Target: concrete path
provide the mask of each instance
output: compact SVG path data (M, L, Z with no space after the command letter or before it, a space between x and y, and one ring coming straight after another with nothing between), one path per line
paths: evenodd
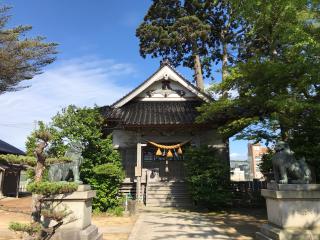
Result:
M171 210L160 210L154 211L141 213L130 235L129 240L162 240L177 239L181 240L198 239L207 239L205 240L214 239L230 239L223 231L215 226L211 221L211 220L204 215L200 213L192 212L182 212Z

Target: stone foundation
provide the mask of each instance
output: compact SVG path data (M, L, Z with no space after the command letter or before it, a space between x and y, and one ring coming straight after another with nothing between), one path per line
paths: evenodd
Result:
M102 240L102 234L98 232L98 228L94 225L91 224L92 200L96 195L96 192L92 190L89 185L79 185L78 190L70 194L61 194L56 196L52 199L48 199L48 201L53 201L57 209L65 209L72 213L64 219L64 224L58 228L52 239L55 240ZM55 223L48 222L49 226Z
M275 239L279 240L302 239L320 239L320 185L316 184L280 184L270 183L267 188L262 190L261 193L266 199L268 218L268 224L262 226L261 231L256 234L257 239Z

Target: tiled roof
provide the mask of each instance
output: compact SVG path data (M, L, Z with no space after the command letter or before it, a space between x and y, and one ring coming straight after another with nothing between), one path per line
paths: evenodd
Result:
M141 101L139 102L131 102L119 108L113 108L111 107L103 109L103 113L108 121L119 121L120 124L125 125L168 125L195 124L195 119L199 113L197 112L196 107L200 106L202 102L198 101L160 101Z
M25 153L17 148L1 140L0 141L0 154L12 154L21 155L25 155Z

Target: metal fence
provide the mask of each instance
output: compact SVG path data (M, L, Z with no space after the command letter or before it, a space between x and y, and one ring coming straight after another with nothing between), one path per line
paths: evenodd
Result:
M265 181L254 180L252 181L247 181L231 182L232 191L233 195L233 205L237 206L256 207L265 206L265 200L261 195L261 189L263 189L267 188L267 182Z

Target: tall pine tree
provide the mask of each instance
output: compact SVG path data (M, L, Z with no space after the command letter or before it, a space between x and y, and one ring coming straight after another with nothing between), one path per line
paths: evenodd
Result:
M195 80L198 87L203 89L203 71L207 77L210 77L213 68L215 64L221 63L222 67L222 80L227 76L227 68L229 64L233 64L237 56L237 47L241 41L244 33L247 28L245 23L238 13L238 5L236 1L183 0L154 0L145 17L143 22L138 28L136 34L140 41L140 54L144 57L148 56L169 58L172 63L176 66L181 64L195 70Z
M38 37L28 38L24 37L25 34L33 28L30 26L20 26L12 28L5 28L10 18L8 14L9 7L5 6L0 6L0 94L10 91L16 91L21 89L22 87L17 85L23 80L27 80L32 79L35 75L40 74L43 67L51 63L55 60L54 54L56 54L56 43L48 43L44 42L44 37L36 36Z

